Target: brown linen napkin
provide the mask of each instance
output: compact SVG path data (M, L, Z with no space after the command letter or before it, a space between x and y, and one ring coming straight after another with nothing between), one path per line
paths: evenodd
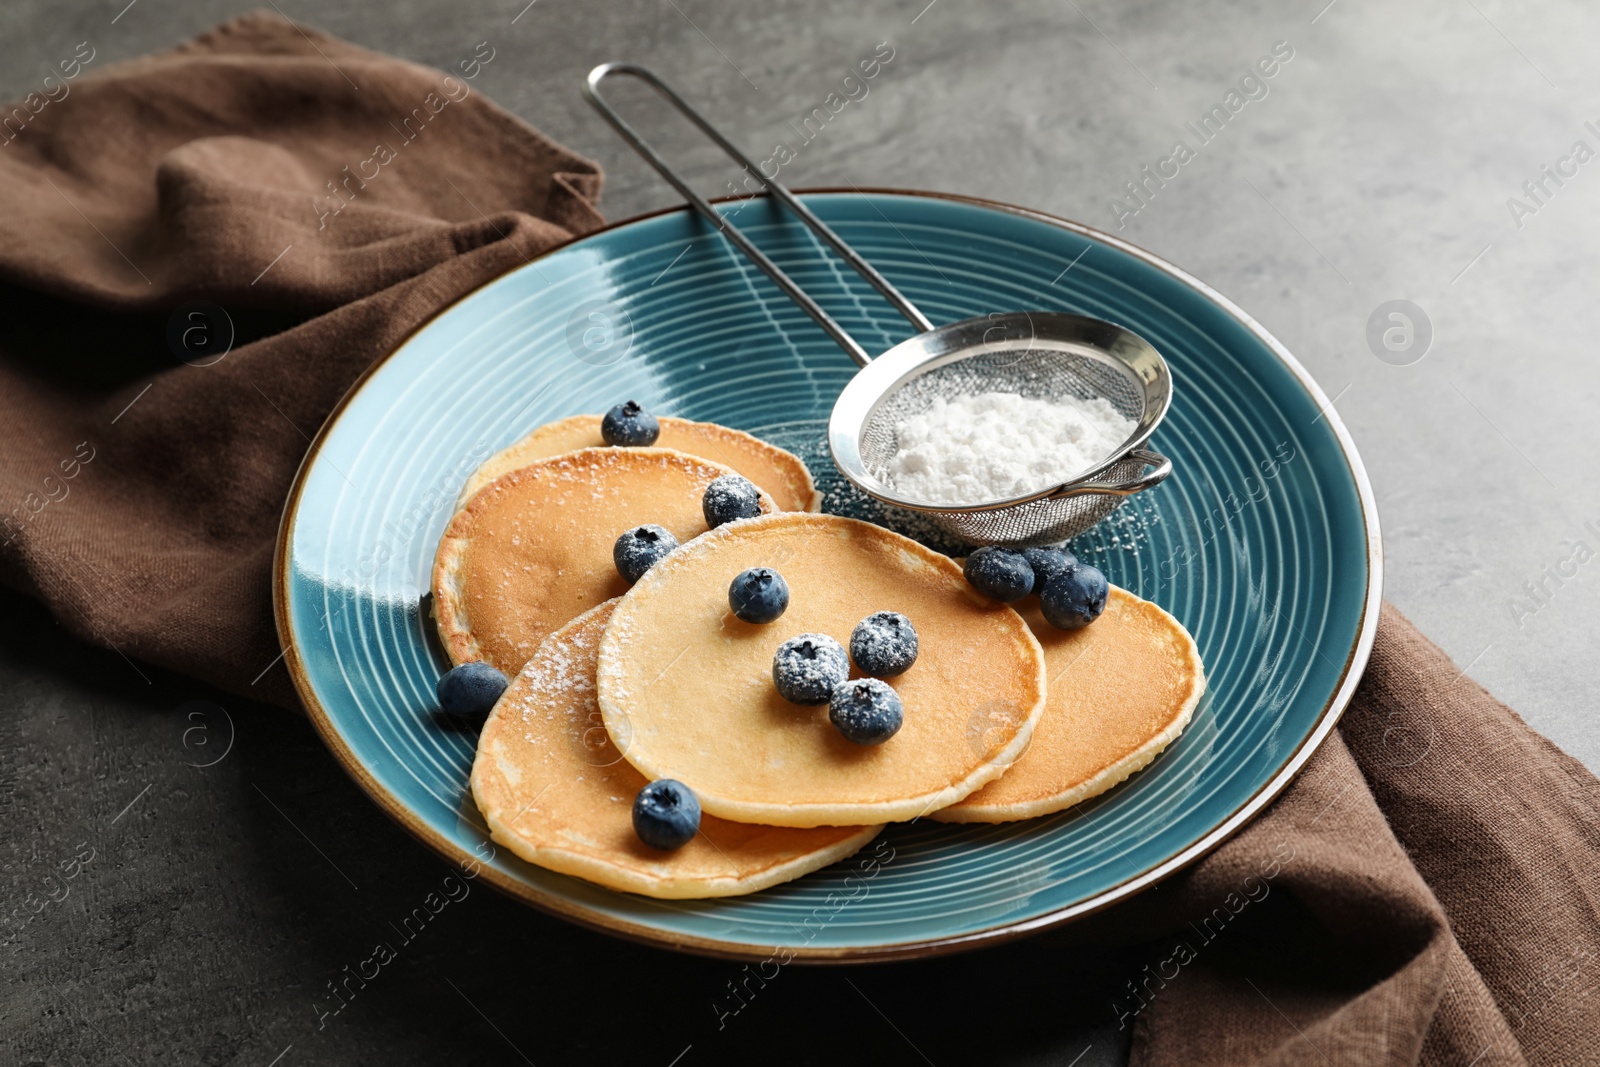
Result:
M0 580L42 598L69 629L130 659L174 668L245 694L295 707L272 621L268 576L277 523L292 478L311 437L358 374L444 306L545 249L598 226L599 167L552 142L472 90L489 48L464 57L454 77L364 50L268 14L253 13L171 51L95 72L93 45L82 46L61 72L0 122L0 184L9 207L0 218L0 434ZM219 306L239 332L232 351L218 361L222 316L186 314L192 300Z
M1101 934L1148 937L1150 920L1171 926L1170 936L1154 941L1150 965L1110 1010L1136 1026L1132 1063L1139 1065L1333 1064L1404 1065L1600 1064L1600 781L1460 672L1394 608L1385 605L1369 668L1336 733L1267 812L1208 858L1099 924Z
M89 640L251 695L294 705L272 626L268 572L282 499L310 437L358 373L441 307L550 245L598 226L599 171L472 93L466 67L451 85L438 73L379 56L267 15L242 18L172 52L82 76L0 136L0 187L17 208L0 216L0 442L0 505L0 577L46 601L63 623ZM1157 939L1149 965L1107 1009L1134 1032L1137 1064L1567 1064L1600 1062L1599 782L1462 675L1394 610L1386 609L1366 678L1336 735L1265 815L1188 872L1059 936L1072 942ZM227 358L174 366L163 335L175 309L198 298L224 307L241 335Z

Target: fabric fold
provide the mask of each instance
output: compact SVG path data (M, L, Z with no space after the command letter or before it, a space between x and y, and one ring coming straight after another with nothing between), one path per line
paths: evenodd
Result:
M1154 942L1154 992L1134 989L1112 1011L1136 1010L1134 1065L1380 1064L1412 1065L1600 1063L1600 922L1596 921L1600 781L1462 673L1398 611L1385 604L1369 667L1337 730L1278 801L1213 854L1128 908L1144 927L1171 931ZM1261 901L1241 907L1227 929L1206 941L1206 916L1229 915L1229 894L1250 901L1252 888ZM1111 938L1127 937L1128 917L1102 919ZM1184 966L1168 964L1184 941L1198 944ZM1095 937L1093 924L1075 940Z
M482 47L452 75L382 56L264 13L244 16L166 53L98 70L90 59L65 95L0 144L0 185L28 209L0 214L0 306L32 324L0 339L0 410L9 446L0 464L0 578L46 601L69 630L129 657L186 672L236 692L295 707L271 616L269 569L279 516L297 465L323 421L361 373L442 308L533 256L599 226L600 168L546 138L471 88L493 50Z

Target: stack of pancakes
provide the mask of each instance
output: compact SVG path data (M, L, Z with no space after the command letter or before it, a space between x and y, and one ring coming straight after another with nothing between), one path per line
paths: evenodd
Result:
M877 525L817 513L820 499L801 460L748 434L711 424L662 417L656 448L604 448L597 416L578 416L542 427L487 461L469 480L439 546L432 580L438 634L453 663L484 660L514 679L483 727L470 781L494 839L530 862L614 888L666 899L726 896L761 890L844 858L896 821L1002 822L1049 814L1105 791L1152 761L1184 728L1205 686L1202 667L1191 635L1161 608L1114 587L1103 616L1082 631L1054 631L1031 606L1020 612L973 591L954 561ZM921 649L914 667L892 681L905 706L904 726L888 744L864 748L843 739L821 710L784 702L771 681L771 663L778 644L802 632L828 633L845 643L859 620L884 609L909 616ZM675 778L693 789L705 814L698 835L685 847L666 853L640 843L632 830L631 807L639 788L656 778ZM734 575L756 565L777 569L791 588L790 608L773 624L747 624L730 613L726 593ZM629 588L615 572L610 549L621 532L647 522L667 527L683 544ZM708 483L734 471L760 488L763 515L707 531L700 500Z

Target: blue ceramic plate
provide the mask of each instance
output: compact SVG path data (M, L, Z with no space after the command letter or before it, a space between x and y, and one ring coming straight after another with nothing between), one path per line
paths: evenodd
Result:
M445 665L433 646L426 606L431 560L460 484L479 461L543 422L637 398L653 411L740 427L803 455L825 492L826 510L872 513L832 470L823 441L831 405L855 367L808 318L696 216L682 209L617 225L553 251L483 287L437 316L351 390L304 462L283 519L274 574L278 625L298 691L333 753L382 807L433 848L457 862L490 856L483 877L530 904L603 930L694 951L735 956L852 959L920 955L1023 934L1082 915L1145 888L1212 849L1268 804L1330 732L1365 666L1379 613L1381 562L1375 503L1354 447L1322 393L1278 342L1214 291L1145 252L1082 226L989 202L887 191L809 193L807 203L938 323L1011 309L1077 312L1119 322L1151 341L1171 363L1176 397L1152 444L1175 461L1175 474L1073 543L1113 581L1171 610L1197 638L1211 689L1182 738L1147 769L1108 794L1058 815L1002 826L895 825L859 858L756 895L728 900L668 902L627 895L534 867L489 846L467 788L475 738L435 720L433 686ZM868 348L886 349L910 333L896 312L774 205L762 199L722 205Z

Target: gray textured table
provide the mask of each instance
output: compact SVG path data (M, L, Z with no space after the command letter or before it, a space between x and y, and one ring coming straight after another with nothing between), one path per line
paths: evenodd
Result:
M1265 323L1319 378L1360 444L1383 513L1388 595L1466 669L1589 767L1600 767L1600 732L1589 721L1600 621L1588 560L1600 545L1600 493L1590 465L1600 450L1600 366L1589 351L1600 320L1592 252L1600 236L1600 87L1581 42L1600 39L1600 8L1574 2L1473 0L1406 6L1351 0L1256 3L792 3L745 5L729 0L435 4L285 3L279 10L367 46L446 68L488 40L495 55L475 85L549 134L607 165L606 213L614 219L672 203L673 195L581 103L576 86L593 63L628 58L650 62L755 152L780 139L883 40L896 50L886 70L783 170L794 185L903 185L991 197L1083 220L1131 239L1197 274ZM128 663L68 640L36 605L0 596L0 899L8 910L62 862L94 852L81 874L0 950L0 1063L593 1063L842 1062L1098 1064L1126 1057L1108 1001L1135 966L1132 953L1081 953L1038 942L935 962L839 971L790 969L719 1032L710 1005L737 968L631 946L550 920L478 888L322 1030L312 1003L445 873L443 866L392 824L343 776L305 723ZM226 0L11 0L0 9L0 93L18 97L80 41L92 41L98 65L172 44L237 12ZM709 191L731 176L712 150L667 137ZM1185 125L1232 103L1224 130L1201 145ZM207 768L195 742L232 736L229 757ZM231 717L188 718L189 701L215 700ZM1273 75L1239 83L1277 46ZM1387 318L1393 300L1411 301L1408 322Z

